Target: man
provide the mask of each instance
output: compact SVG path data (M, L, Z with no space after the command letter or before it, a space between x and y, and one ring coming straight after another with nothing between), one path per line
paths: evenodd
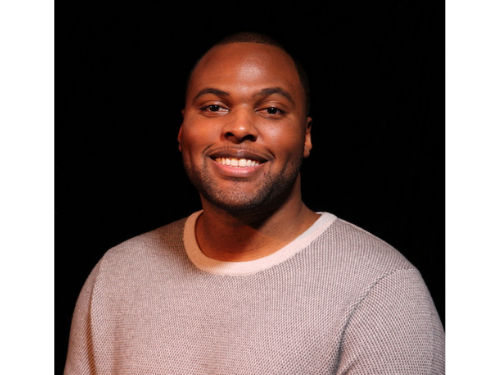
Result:
M258 34L237 34L215 45L199 60L190 77L178 140L187 174L200 193L202 210L184 219L132 239L108 251L89 277L76 305L65 374L440 374L444 374L444 333L431 298L419 273L400 253L379 239L331 214L311 212L302 201L300 187L300 161L311 152L311 120L308 116L308 82L301 68L276 42Z

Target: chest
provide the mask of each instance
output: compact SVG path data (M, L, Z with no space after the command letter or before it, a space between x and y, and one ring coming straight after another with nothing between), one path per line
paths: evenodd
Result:
M348 303L338 300L330 287L315 280L306 281L292 275L282 275L278 277L227 277L200 275L196 274L181 280L175 277L159 278L154 282L148 281L147 285L141 280L127 280L121 286L129 291L118 298L111 294L104 298L94 321L93 329L94 341L100 343L95 352L114 357L114 370L122 374L133 373L163 374L168 373L231 374L316 374L329 373L334 366L339 349ZM107 320L102 324L96 324L101 319Z

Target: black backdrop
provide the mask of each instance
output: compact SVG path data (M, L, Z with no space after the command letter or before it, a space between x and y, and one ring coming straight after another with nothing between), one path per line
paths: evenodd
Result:
M177 142L186 77L194 62L213 42L233 32L248 30L263 32L275 38L300 60L310 75L312 95L313 150L303 167L303 199L312 210L330 212L367 230L399 249L422 272L444 324L444 2L386 2L382 5L315 5L310 2L247 3L243 4L184 2L173 5L149 5L144 2L56 2L56 52L56 162L55 166L56 186L56 338L55 357L56 372L61 373L64 365L72 313L81 287L93 267L107 249L131 237L183 217L200 208L199 197L183 172Z

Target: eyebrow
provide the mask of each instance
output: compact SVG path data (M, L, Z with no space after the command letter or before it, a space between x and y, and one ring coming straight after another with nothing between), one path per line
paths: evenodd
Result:
M292 105L296 105L290 93L282 88L280 87L271 87L269 88L265 88L254 94L254 97L264 97L269 96L274 94L278 94L282 96L292 103ZM197 100L200 97L206 94L213 94L219 96L230 96L230 93L215 88L207 87L208 88L201 89L196 95L193 99L193 101Z
M254 95L257 96L269 96L273 94L278 94L282 96L292 103L292 105L296 105L290 93L280 87L272 87L270 88L264 88Z
M194 101L203 95L208 94L213 94L219 96L229 96L230 94L224 91L217 89L208 87L199 91L196 95L193 100Z

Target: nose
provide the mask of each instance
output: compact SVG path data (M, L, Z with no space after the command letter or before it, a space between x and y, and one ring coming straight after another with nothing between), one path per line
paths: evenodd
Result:
M227 121L222 130L222 136L236 143L240 143L249 140L247 141L255 142L258 136L258 132L254 122L254 112L248 109L243 108L239 109L233 109L225 118Z

